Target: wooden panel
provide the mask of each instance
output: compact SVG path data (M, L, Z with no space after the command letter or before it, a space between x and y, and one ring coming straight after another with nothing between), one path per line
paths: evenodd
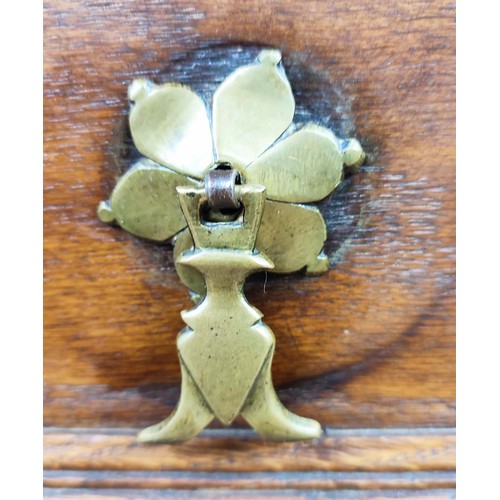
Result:
M213 498L300 498L441 500L455 498L455 359L455 4L442 0L339 0L334 2L283 0L208 0L141 0L47 0L44 5L44 104L45 424L60 429L47 429L45 440L45 496L70 499ZM109 195L117 177L138 157L127 128L126 86L135 77L148 77L158 82L173 80L190 85L208 100L221 80L236 67L252 60L263 43L281 48L297 104L296 123L313 120L335 129L339 135L359 137L369 157L361 172L345 179L336 193L319 204L329 227L326 248L332 268L320 278L257 276L247 287L250 301L261 310L278 339L273 374L282 401L295 412L318 419L328 429L324 437L311 443L267 443L245 429L210 429L193 441L177 446L140 446L133 441L137 428L159 421L173 409L179 394L179 371L174 338L183 325L178 313L192 304L174 272L171 247L147 243L97 221L96 204Z
M281 47L297 100L299 121L312 115L322 123L333 124L340 133L358 135L369 154L368 164L358 174L345 180L338 192L320 205L329 225L328 252L332 265L327 275L313 279L293 276L267 280L257 279L249 287L249 299L260 308L278 338L273 374L283 400L293 410L337 427L453 426L455 421L454 334L454 241L455 214L454 163L455 78L454 63L454 4L446 1L351 0L302 2L220 1L90 1L48 0L45 4L45 385L45 422L51 426L141 426L158 421L169 413L177 399L179 378L174 339L182 324L179 311L190 306L188 295L173 271L171 249L144 242L100 223L94 214L98 202L108 196L116 176L135 156L126 131L126 85L135 77L146 76L158 81L173 79L191 83L207 97L230 68L253 57L259 42Z
M48 488L83 489L148 489L156 490L161 489L184 490L216 489L250 490L350 490L354 489L369 490L410 490L454 489L455 483L455 472L426 472L376 473L342 472L246 473L215 473L128 471L103 471L47 470L44 474L44 486Z
M67 500L136 500L166 498L188 498L220 500L218 499L259 500L309 500L313 498L317 500L329 499L342 500L390 500L403 498L407 500L451 500L456 498L454 490L435 490L424 492L417 491L409 492L404 492L397 490L381 492L377 491L367 491L363 492L350 490L337 491L333 492L317 490L313 492L272 491L248 491L242 492L224 489L213 491L207 491L201 490L188 492L180 490L156 490L152 492L145 490L117 490L113 489L91 490L54 489L44 491L44 497L49 498L55 496Z
M194 440L178 445L162 445L150 446L138 445L135 441L134 431L71 432L57 431L47 433L45 437L45 469L92 470L159 471L163 470L221 472L291 471L295 472L314 471L366 471L375 472L455 470L455 436L453 431L443 429L435 432L425 431L329 431L326 436L314 442L277 443L267 442L246 431L209 431Z
M44 482L46 496L59 496L63 498L160 498L164 497L187 498L366 498L446 499L454 498L455 476L455 436L453 430L364 430L352 431L328 430L326 437L311 443L269 443L244 430L208 430L200 437L184 444L147 446L137 445L134 440L135 430L75 430L52 429L45 434L45 467Z

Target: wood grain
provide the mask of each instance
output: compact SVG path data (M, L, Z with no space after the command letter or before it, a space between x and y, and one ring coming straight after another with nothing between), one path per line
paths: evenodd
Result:
M444 0L345 0L327 1L149 0L47 0L44 4L44 332L45 425L50 426L45 435L45 498L79 499L214 498L377 500L447 500L455 498L455 349L455 4ZM172 410L179 396L179 369L174 338L183 326L179 313L192 305L174 271L171 247L152 244L100 223L95 215L98 201L107 198L118 176L138 157L128 132L126 88L132 79L145 76L157 82L176 81L192 86L207 102L222 79L239 65L251 62L262 45L281 48L296 100L296 124L312 120L334 129L340 136L358 136L368 154L368 162L356 175L348 176L334 194L319 204L328 226L326 249L331 263L329 272L319 278L258 276L247 285L248 298L262 313L278 339L273 374L281 399L294 412L317 419L329 430L322 439L309 443L268 443L254 436L239 419L233 429L210 429L194 441L174 446L140 446L133 441L137 428L159 421Z
M134 441L134 429L94 430L47 429L44 441L45 470L44 483L46 497L75 498L185 498L360 498L455 499L455 437L453 429L429 430L368 430L350 431L328 430L326 437L313 443L266 443L251 432L239 430L205 431L202 436L183 445L142 446Z
M152 489L189 490L212 489L253 490L280 490L284 489L299 490L411 490L453 489L455 485L455 473L450 471L398 473L329 472L241 473L215 473L128 471L101 471L47 470L44 474L44 488L97 489L111 488L118 489Z
M444 429L440 431L366 431L329 431L326 436L314 442L276 443L264 441L248 431L207 431L201 436L184 444L147 446L138 444L135 440L135 430L124 431L112 430L97 432L89 430L82 432L58 430L45 434L44 462L46 470L102 470L139 471L250 472L362 471L368 472L429 471L453 471L455 466L455 438L454 431Z
M134 500L166 498L182 498L211 499L266 500L308 500L312 499L317 500L329 499L342 500L390 500L403 498L407 500L451 500L456 498L454 490L435 490L424 492L417 491L411 492L404 492L397 490L381 492L377 491L366 491L362 492L354 490L334 491L335 492L317 490L313 492L273 491L248 491L244 492L224 489L213 491L200 490L187 492L182 490L157 490L153 492L145 490L127 490L105 489L101 490L55 489L46 489L44 493L44 498L56 497L68 500Z
M108 196L117 176L135 157L126 128L126 86L134 77L147 76L158 82L171 79L190 84L206 97L233 66L253 58L260 43L281 47L298 105L297 121L311 118L334 127L340 133L359 137L369 154L368 164L356 175L345 180L339 191L320 205L329 226L327 249L332 265L327 275L313 279L293 276L264 280L259 278L249 285L248 297L263 313L278 338L273 374L283 400L293 410L337 427L454 426L455 417L454 339L455 127L454 4L446 1L342 0L334 2L310 1L305 9L300 2L222 1L90 1L48 0L45 4L44 128L45 180L45 423L52 426L141 426L158 421L170 412L178 396L179 373L174 339L183 325L178 312L190 306L188 297L173 270L171 249L142 241L100 223L94 215L98 202Z

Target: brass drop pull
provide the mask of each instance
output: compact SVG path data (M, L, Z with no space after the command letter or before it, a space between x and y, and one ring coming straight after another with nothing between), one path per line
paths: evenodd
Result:
M264 437L275 440L297 440L320 437L321 428L318 422L292 414L280 402L271 381L271 365L275 344L274 334L263 321L261 312L248 303L243 293L245 278L255 272L265 270L277 273L289 273L305 268L308 273L317 274L328 270L328 259L322 250L326 237L326 227L319 210L302 204L319 200L331 193L342 179L344 166L354 168L363 162L364 154L358 140L339 140L330 130L311 123L290 129L296 105L277 50L263 50L256 63L238 69L226 78L214 94L211 122L203 101L187 87L174 84L155 85L147 80L134 81L128 90L131 101L130 128L136 148L146 157L138 162L118 181L109 200L100 204L98 214L102 221L116 223L131 233L155 241L173 241L176 269L181 279L192 291L195 307L181 314L187 326L178 334L177 343L182 375L181 396L176 408L167 419L140 432L138 438L142 442L180 442L195 436L216 417L227 426L240 414Z

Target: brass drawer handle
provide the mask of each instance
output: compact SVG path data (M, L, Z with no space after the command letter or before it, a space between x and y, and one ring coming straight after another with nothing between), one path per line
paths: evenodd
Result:
M356 168L363 162L365 155L357 139L340 140L329 129L308 123L297 131L290 130L295 108L294 98L277 50L263 50L256 63L241 67L228 76L214 94L211 122L201 98L187 87L171 83L156 85L146 80L136 80L129 86L131 132L136 147L145 156L118 180L109 200L99 204L98 215L103 222L114 222L133 234L155 241L173 240L176 268L181 279L192 291L197 306L181 315L187 326L178 336L177 343L182 373L181 395L177 407L167 419L140 432L138 438L141 442L180 442L195 436L216 417L228 426L239 413L262 435L272 440L292 440L316 438L322 433L318 422L290 413L279 400L271 381L271 366L275 342L273 333L262 320L262 314L246 301L242 290L246 277L260 269L285 274L305 268L308 273L317 274L328 270L328 259L322 250L326 237L326 226L317 208L301 205L322 199L333 191L342 179L344 167Z

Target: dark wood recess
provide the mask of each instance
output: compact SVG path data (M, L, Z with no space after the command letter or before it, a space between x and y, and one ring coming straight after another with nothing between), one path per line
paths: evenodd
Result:
M46 495L68 498L229 498L454 499L455 349L455 4L444 0L311 0L202 0L171 1L149 0L47 0L44 4L44 308L46 464ZM141 447L133 442L134 429L162 420L173 409L179 394L179 371L174 338L183 325L179 313L192 305L173 269L172 248L145 242L97 221L97 202L107 198L117 178L137 156L127 129L127 84L137 76L159 81L176 80L192 86L207 100L221 80L234 68L253 59L261 46L280 47L296 98L298 123L311 119L334 128L341 135L358 137L368 153L367 163L357 174L347 177L333 195L318 205L330 229L326 248L332 268L320 278L258 276L247 286L249 300L263 312L278 341L272 373L282 401L295 412L318 419L330 434L314 443L272 444L254 438L241 420L229 431L214 425L201 438L181 446Z

